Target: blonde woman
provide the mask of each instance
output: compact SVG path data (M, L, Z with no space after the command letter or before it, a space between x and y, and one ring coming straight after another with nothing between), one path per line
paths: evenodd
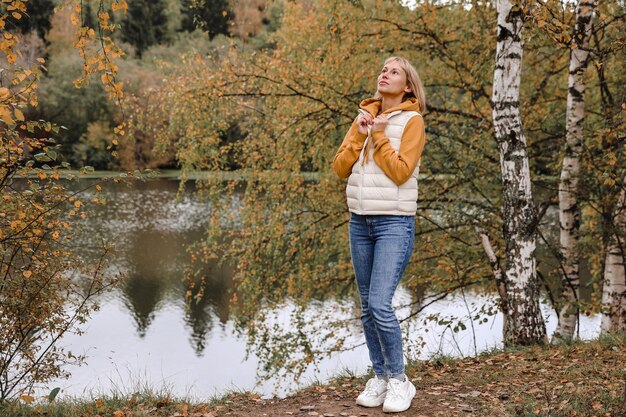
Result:
M386 60L378 77L376 96L361 102L358 116L348 131L334 159L333 166L340 178L349 178L346 190L348 207L351 214L349 230L352 261L362 306L361 317L370 358L375 376L368 381L364 390L356 400L357 404L366 407L383 406L383 412L402 412L409 408L417 390L405 375L401 328L392 307L392 298L412 253L415 227L414 218L417 208L419 163L425 143L425 131L422 113L425 109L425 95L418 73L406 58L392 57Z

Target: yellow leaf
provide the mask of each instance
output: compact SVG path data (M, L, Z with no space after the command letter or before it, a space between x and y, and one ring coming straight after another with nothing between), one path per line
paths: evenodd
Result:
M23 114L22 111L16 108L14 110L14 114L17 120L22 121L26 120L25 119Z
M23 272L23 276L26 278L30 278L28 277L32 276L32 271L28 270L24 271Z
M122 411L118 410L113 413L113 417L124 417L125 415L126 414Z
M6 106L4 106L0 105L0 120L9 125L14 123L11 113Z
M42 179L42 180L47 178L47 174L43 172L39 172L38 175L39 178Z
M39 56L36 60L41 63L45 63L45 59L40 57Z
M109 84L113 79L110 74L105 73L101 75L101 80L103 84Z
M119 1L114 1L111 6L112 7L112 11L116 12L117 11L122 10L125 12L127 11L128 7L127 3L125 0L121 0Z
M12 16L17 20L20 20L22 16L17 12L12 12Z
M0 87L0 99L3 99L9 96L10 95L10 91L8 88L4 87Z
M82 205L81 201L77 200L74 202L74 206L77 208L78 208Z
M20 398L23 401L27 404L30 404L36 399L32 396L28 395L21 395Z
M105 403L103 399L99 398L98 398L96 399L95 400L96 408L99 410L103 410L105 407Z

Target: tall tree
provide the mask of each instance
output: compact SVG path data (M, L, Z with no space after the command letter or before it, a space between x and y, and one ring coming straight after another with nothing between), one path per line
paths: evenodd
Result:
M265 0L230 0L231 7L234 13L234 16L230 23L230 30L231 34L245 40L255 36L261 32L263 25L267 20L265 16Z
M25 3L28 18L24 18L14 21L15 26L23 33L27 33L33 31L37 33L40 38L45 39L46 36L51 27L50 20L53 14L55 3L51 0L30 0Z
M553 337L557 339L572 339L576 327L579 309L579 255L577 251L577 244L579 240L580 216L580 209L578 201L579 179L581 168L581 158L583 143L583 126L585 115L585 94L586 84L584 78L585 71L587 67L589 54L589 43L592 31L592 19L596 5L596 0L579 0L576 10L576 19L571 44L568 84L566 136L565 151L560 179L559 192L559 211L561 262L562 268L563 304L560 309L558 325Z
M228 34L229 25L229 21L232 17L232 13L230 9L228 0L183 0L182 4L183 8L183 19L181 29L185 31L192 31L198 28L207 31L210 39L219 34Z
M504 274L505 298L502 302L504 317L504 341L506 345L520 344L524 345L546 341L546 332L539 304L540 288L536 271L536 260L535 256L537 215L532 198L530 171L525 137L520 112L520 90L523 48L522 33L527 2L517 5L508 0L497 0L497 38L496 57L492 98L494 131L500 154L500 164L502 179L502 200L503 236L506 243L506 266L503 270Z
M136 0L131 2L128 7L128 11L122 22L122 39L134 46L137 55L140 59L144 51L150 46L161 43L166 39L167 29L167 16L165 12L166 5L163 0Z
M626 235L626 184L622 183L622 187L617 200L614 211L612 232L609 238L609 243L606 249L603 289L602 297L603 311L601 323L601 332L605 333L626 332L626 243L625 239Z
M96 27L97 24L95 20L93 11L92 6L90 2L85 2L83 7L81 10L81 23L83 27L92 28Z

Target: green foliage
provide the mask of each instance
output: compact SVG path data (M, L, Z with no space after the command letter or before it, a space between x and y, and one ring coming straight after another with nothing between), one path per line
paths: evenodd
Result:
M94 28L97 24L95 20L92 6L91 2L87 1L84 4L81 15L81 23L83 27Z
M167 31L167 16L165 12L165 4L164 0L137 0L130 2L127 14L122 21L122 39L134 46L136 54L140 59L143 53L148 47L162 42L166 39Z
M98 120L88 125L86 131L80 138L78 142L72 145L72 153L74 161L81 161L92 166L97 170L108 169L113 170L119 168L117 160L112 159L110 150L114 142L117 142L117 136L107 121Z
M183 19L182 21L181 30L191 32L199 28L208 33L210 39L219 34L228 34L228 23L232 16L232 11L230 10L228 0L182 0Z
M81 61L74 51L67 50L51 55L51 61L48 67L47 77L42 79L40 91L41 91L40 107L33 111L33 117L50 120L64 127L59 133L59 141L62 146L61 151L73 165L91 164L103 170L112 164L110 151L108 156L101 152L107 149L102 147L102 143L99 138L85 138L90 126L95 123L109 123L100 121L113 119L113 109L101 84L94 82L85 85L80 89L75 88L74 81L81 73ZM97 146L93 149L86 149L90 146Z
M57 387L52 390L51 391L48 396L48 400L49 402L53 402L56 398L59 392L60 392L60 388L58 387Z

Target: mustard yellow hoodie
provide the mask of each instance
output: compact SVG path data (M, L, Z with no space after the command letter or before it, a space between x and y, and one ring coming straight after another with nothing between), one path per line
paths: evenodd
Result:
M425 131L423 117L412 117L406 125L402 135L400 148L397 154L391 146L389 140L385 135L384 131L376 131L371 134L374 147L374 160L383 171L395 184L400 185L407 181L413 173L422 154L425 144ZM353 166L358 160L367 135L358 132L357 118L351 126L334 158L333 167L340 178L346 178L350 176ZM368 112L375 117L381 112L382 99L371 98L360 102L360 108ZM398 110L411 111L419 111L419 104L415 98L411 98L381 113L387 114Z

